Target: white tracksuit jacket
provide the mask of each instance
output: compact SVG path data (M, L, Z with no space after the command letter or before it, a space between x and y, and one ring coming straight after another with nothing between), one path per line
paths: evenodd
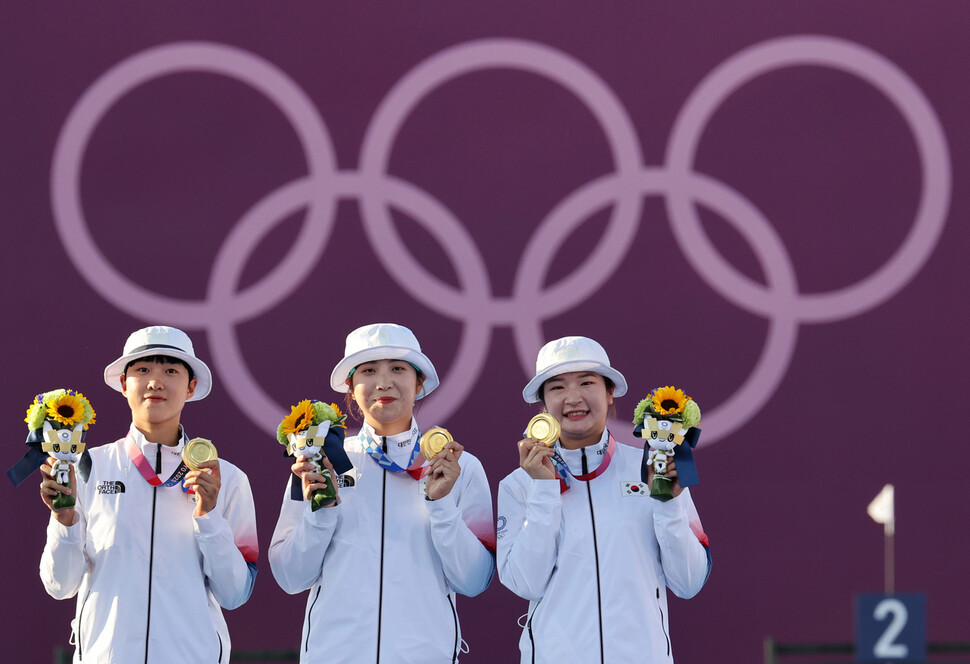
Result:
M649 488L639 482L642 450L618 443L608 468L588 482L570 479L570 489L561 495L559 480L534 480L520 467L501 481L498 494L497 564L500 582L522 598L530 600L527 619L519 642L522 663L602 662L608 664L621 662L664 663L673 662L669 638L666 586L679 597L690 598L702 588L710 571L710 555L688 490L664 503L649 497ZM607 437L606 431L599 444L578 451L557 448L573 474L581 474L581 456L586 453L589 473L597 468L604 457L600 454Z
M454 595L476 596L487 588L494 573L494 529L490 492L481 462L466 450L460 457L461 474L449 494L435 501L425 500L423 484L406 473L387 472L365 452L357 436L346 438L344 447L355 468L341 478L338 505L312 512L309 501L293 499L288 477L280 515L268 554L274 576L284 591L293 594L309 589L300 648L302 663L350 664L412 662L433 663L456 662L462 642ZM420 433L413 419L411 431L384 439L390 458L405 467ZM383 440L368 429L378 442Z
M153 488L141 475L121 445L114 443L90 449L92 464L88 480L78 479L75 525L64 527L51 516L39 572L47 592L58 600L78 595L72 642L76 647L73 662L169 664L173 662L212 664L229 662L230 640L220 607L231 609L243 604L251 595L258 553L254 505L248 477L234 465L220 458L221 485L216 508L203 517L193 518L194 498L177 486ZM129 432L154 468L161 447L161 480L166 481L178 466L187 436L175 447L151 444L132 426Z

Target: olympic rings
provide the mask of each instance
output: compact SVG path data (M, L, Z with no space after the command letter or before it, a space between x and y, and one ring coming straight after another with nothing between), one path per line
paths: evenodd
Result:
M943 130L928 100L908 77L888 60L858 45L832 38L804 36L774 40L748 48L719 66L692 93L675 123L667 157L668 166L678 179L690 177L692 163L703 127L719 104L741 85L756 77L774 70L796 65L820 65L844 70L866 80L886 95L898 108L915 136L924 178L924 184L914 226L896 255L884 266L858 284L827 294L798 295L786 305L797 307L802 322L832 322L865 312L891 297L915 276L934 249L945 223L951 188L950 162ZM682 247L692 247L685 255L695 269L715 291L742 308L770 317L779 303L769 301L761 287L730 268L707 239L692 205L687 186L673 186L666 198L675 236Z
M517 354L528 376L536 350L543 343L542 322L580 304L608 280L637 235L644 196L664 196L674 235L688 262L715 292L742 309L769 320L766 344L750 375L727 401L705 412L705 445L718 441L744 424L769 400L786 373L802 323L832 322L859 315L892 297L918 273L935 248L946 220L952 185L950 160L944 133L929 101L906 74L879 54L851 42L823 36L789 36L754 45L729 58L708 75L689 96L675 121L663 167L645 166L633 122L612 90L586 65L551 47L521 40L486 39L449 47L418 64L391 89L376 111L363 139L358 172L338 171L330 135L307 94L275 65L241 49L210 43L174 43L137 53L104 73L79 99L61 129L52 163L51 194L56 228L76 269L107 301L138 318L151 310L153 317L209 332L214 363L232 397L260 428L272 435L285 409L263 390L249 370L236 336L237 325L264 314L304 282L327 246L339 198L358 199L367 240L382 250L373 252L408 295L434 311L464 324L454 363L424 408L430 420L443 421L463 404L481 372L494 326L512 326ZM132 89L161 76L191 70L232 77L257 89L274 103L292 124L305 153L309 174L266 195L231 230L212 264L205 300L188 302L144 289L116 271L93 242L80 205L80 171L89 138L110 107ZM730 187L692 170L702 131L719 105L745 83L766 73L795 64L838 68L870 83L898 108L916 139L923 179L921 197L912 229L895 255L874 273L855 284L824 294L800 294L794 267L778 234L755 206ZM460 219L427 192L387 173L391 147L405 119L426 95L451 80L474 72L495 68L519 70L551 79L585 103L604 131L616 170L568 194L537 226L516 268L511 297L495 297L482 254ZM698 204L716 212L749 242L765 274L765 285L754 282L731 266L708 239L695 212ZM297 239L284 260L259 282L239 291L242 269L262 238L292 213L308 209ZM447 253L457 276L458 289L435 278L407 250L389 214L393 206L420 223ZM611 207L607 229L582 265L543 291L543 282L556 253L571 232L593 213Z
M203 326L222 316L240 314L243 321L272 305L261 290L237 302L184 302L143 289L116 271L96 246L86 226L80 202L80 166L90 136L111 105L133 88L158 77L181 71L202 71L232 76L260 90L280 108L294 126L305 150L309 170L320 190L305 200L311 209L291 252L265 280L277 286L276 297L282 298L294 290L313 267L303 249L325 242L331 228L336 201L325 176L335 173L335 152L313 104L301 89L274 66L242 50L216 44L180 43L153 48L131 57L106 72L83 95L68 116L55 148L51 180L51 194L56 228L72 261L82 275L107 301L137 317L150 310L157 318L188 327ZM230 261L237 264L240 272L247 257L239 254L238 249L245 248L245 239L235 239L222 246L216 265L221 266ZM303 271L291 269L290 265L305 265ZM233 238L241 238L238 229Z

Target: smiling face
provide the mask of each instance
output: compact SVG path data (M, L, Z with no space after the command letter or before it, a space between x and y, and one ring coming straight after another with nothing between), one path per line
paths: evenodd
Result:
M163 361L158 362L152 361L136 361L131 364L121 378L122 392L128 401L135 426L153 442L164 444L175 444L181 412L186 400L194 394L197 379L190 379L188 370L182 363Z
M381 436L393 435L407 430L410 426L414 403L423 381L412 366L406 361L382 359L358 365L348 381L354 399L361 410L367 423Z
M613 403L612 387L608 387L603 375L592 372L569 372L549 379L542 385L541 392L546 410L559 421L561 429L560 444L566 449L578 449L598 442L605 428L608 412Z

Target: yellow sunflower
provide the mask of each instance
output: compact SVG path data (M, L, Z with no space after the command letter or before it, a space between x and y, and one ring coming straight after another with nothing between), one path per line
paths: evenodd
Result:
M303 431L307 429L312 425L314 416L314 409L310 400L306 399L291 407L291 412L282 421L280 425L280 431L284 437L291 433L295 434Z
M667 386L655 389L651 396L653 409L658 415L670 415L682 413L690 397L686 396L683 391L672 386Z
M82 422L85 418L85 406L83 401L74 394L66 393L56 398L51 400L46 403L47 418L68 427L72 427Z
M345 422L346 418L339 407L336 403L331 403L330 406L336 413L336 418L333 425L341 427L346 429L346 425Z

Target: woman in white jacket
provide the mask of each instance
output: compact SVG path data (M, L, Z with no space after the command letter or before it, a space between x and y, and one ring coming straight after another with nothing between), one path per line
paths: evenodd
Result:
M130 334L121 356L104 369L105 383L125 396L133 417L125 438L92 448L87 464L83 460L71 474L70 491L77 499L75 507L54 511L53 496L66 490L51 477L50 460L42 468L41 497L52 511L39 571L47 593L59 600L77 595L76 617L71 624L75 663L120 664L186 662L197 664L228 664L231 645L222 609L234 609L249 599L255 582L258 553L254 504L247 474L223 458L200 464L201 470L188 470L181 455L189 440L180 422L184 403L204 399L212 387L211 371L197 356L189 336L175 328L153 325ZM220 455L233 446L220 443Z
M673 662L669 638L666 587L680 597L690 598L702 588L710 572L710 553L688 490L678 485L676 467L671 463L666 476L674 480L674 498L666 502L649 499L649 483L640 483L641 450L618 443L605 426L614 399L628 390L624 376L612 367L603 347L586 337L566 337L546 344L537 355L536 374L522 392L527 403L543 401L544 409L560 423L561 435L552 447L530 438L518 442L520 467L499 483L497 560L500 582L530 603L520 642L521 662Z
M287 488L269 552L272 571L281 588L292 594L309 589L300 650L302 663L377 662L456 662L462 646L455 593L473 597L486 589L494 573L494 529L490 494L482 463L457 442L451 442L428 463L419 451L420 431L413 417L414 403L438 386L437 373L410 330L395 324L377 324L360 327L347 336L345 355L332 372L331 387L338 392L348 392L365 420L358 435L345 440L344 448L355 468L337 478L338 496L335 505L312 512L308 496L327 485L325 479L300 457L291 469L301 492ZM324 464L336 476L328 459Z

